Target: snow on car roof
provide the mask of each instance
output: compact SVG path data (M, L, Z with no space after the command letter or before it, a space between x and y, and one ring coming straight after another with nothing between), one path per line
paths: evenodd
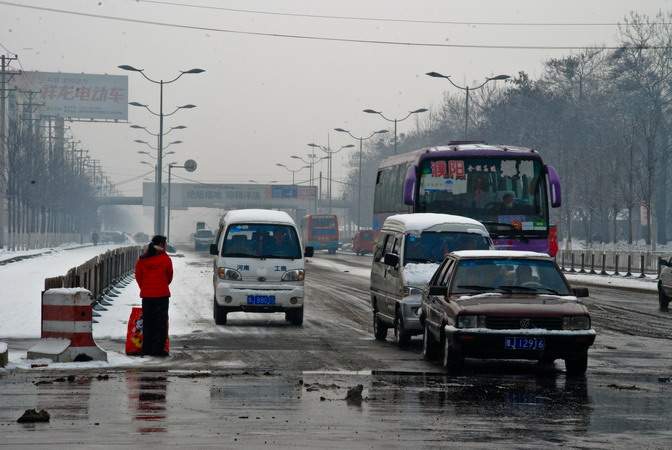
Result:
M521 258L532 257L548 259L551 257L548 254L536 252L528 251L498 250L459 250L452 253L460 257L491 258Z
M414 213L412 214L399 214L388 217L384 223L383 228L387 226L396 225L402 227L408 232L420 232L438 225L452 225L465 227L459 231L488 235L487 231L482 223L470 218L461 216L447 214L433 213Z
M295 225L295 224L291 217L284 211L260 209L241 209L227 212L220 220L220 226L226 223L278 223L291 225Z

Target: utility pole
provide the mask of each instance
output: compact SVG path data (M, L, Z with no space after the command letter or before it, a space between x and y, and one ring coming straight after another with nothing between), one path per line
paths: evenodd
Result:
M0 58L0 249L3 249L5 245L6 227L6 196L9 171L9 162L7 146L8 141L7 124L7 99L9 92L7 88L7 84L11 77L18 72L8 72L9 63L14 60L18 57L8 57L3 54Z

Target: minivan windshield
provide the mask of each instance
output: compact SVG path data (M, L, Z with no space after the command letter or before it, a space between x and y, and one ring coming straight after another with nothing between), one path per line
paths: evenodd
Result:
M451 252L461 250L486 250L490 249L490 240L485 236L474 233L450 232L426 232L419 234L407 234L405 238L404 265L408 263L431 263L443 261L445 255Z
M230 226L227 230L222 247L222 256L258 258L300 259L302 255L298 237L295 228L289 225L265 224L236 224Z

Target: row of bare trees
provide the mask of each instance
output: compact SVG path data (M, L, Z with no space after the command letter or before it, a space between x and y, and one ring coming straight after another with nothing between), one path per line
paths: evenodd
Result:
M555 218L561 222L561 235L570 242L573 236L592 242L632 242L641 238L650 246L667 243L672 235L670 192L666 187L670 166L670 141L672 93L672 13L660 13L653 18L633 13L618 27L617 44L614 48L596 47L544 62L545 70L539 79L533 80L524 71L506 82L492 83L471 94L470 138L495 143L527 146L540 151L546 162L558 168L563 188L563 205ZM398 153L461 139L464 121L464 98L462 93L446 93L441 103L417 121L416 129L398 141ZM393 153L393 136L368 142L363 160L362 226L370 226L375 176L379 161ZM356 199L359 157L352 159L346 198Z
M30 102L22 103L17 100L15 109L10 109L7 138L7 152L9 171L7 182L7 227L9 248L17 249L63 243L53 236L66 236L67 240L75 236L88 241L89 234L97 225L97 196L105 193L105 180L96 161L90 159L85 150L77 149L74 141L64 137L63 121L47 117L33 117L35 109ZM23 93L19 91L15 94L20 97Z

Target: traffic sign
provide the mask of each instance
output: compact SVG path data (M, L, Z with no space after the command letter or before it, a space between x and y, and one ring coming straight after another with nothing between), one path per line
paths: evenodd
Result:
M192 172L196 170L197 166L197 162L191 159L190 159L186 161L185 160L184 166L185 170L189 171L187 172Z

